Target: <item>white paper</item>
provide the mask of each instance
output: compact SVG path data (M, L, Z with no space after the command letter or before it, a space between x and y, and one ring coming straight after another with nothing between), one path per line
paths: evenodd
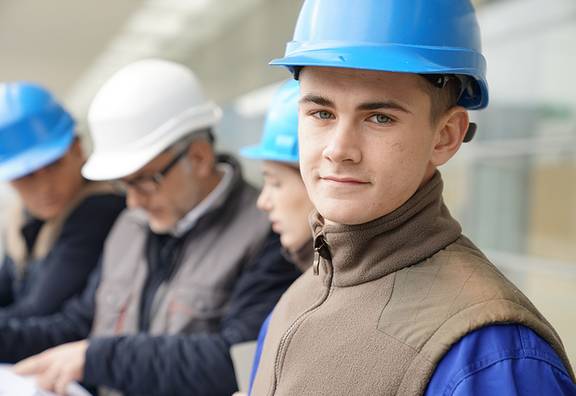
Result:
M55 396L55 394L50 392L44 391L37 387L35 379L31 377L23 377L12 373L10 365L0 365L0 396ZM67 396L90 396L90 394L78 384L73 383L68 386L67 392Z
M251 341L233 345L230 350L231 356L233 361L236 378L239 389L242 392L248 392L249 383L251 374L252 364L257 347L257 343L255 341Z

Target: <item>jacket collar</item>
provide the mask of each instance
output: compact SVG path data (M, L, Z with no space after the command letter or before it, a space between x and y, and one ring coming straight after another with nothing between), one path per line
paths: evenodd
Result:
M221 205L223 200L229 195L229 191L233 183L238 177L238 169L228 161L219 161L217 165L218 169L222 172L222 176L219 182L213 190L200 202L178 221L171 233L174 237L179 237L185 234L188 230L192 229L198 220L213 207L216 206Z
M333 274L325 268L324 274L332 275L332 283L336 286L345 287L375 280L427 259L456 240L461 234L461 228L458 222L452 218L442 199L443 184L439 171L433 177L399 208L389 214L367 223L356 225L324 224L323 218L315 211L311 216L311 224L314 236L314 245L318 255L331 262ZM318 256L314 264L318 266L320 260Z

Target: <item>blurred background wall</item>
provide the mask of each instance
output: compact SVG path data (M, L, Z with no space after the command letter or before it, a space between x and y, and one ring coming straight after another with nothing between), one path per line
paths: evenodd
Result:
M465 231L530 298L558 329L568 349L572 362L576 365L576 311L572 306L576 301L576 72L576 1L569 0L477 0L477 5L488 67L491 101L490 109L473 115L480 127L475 140L464 147L443 171L446 181L446 199L454 215L462 222ZM111 2L0 0L0 80L33 80L50 87L79 119L81 133L86 133L84 117L91 98L100 84L119 67L132 61L150 56L163 57L187 64L199 75L209 95L225 109L225 117L218 131L220 149L236 153L239 147L258 140L263 114L274 89L289 75L284 70L267 67L267 61L283 53L284 45L291 37L301 0L119 0ZM258 163L245 162L246 172L252 181L259 183ZM0 184L0 210L9 200L11 190Z

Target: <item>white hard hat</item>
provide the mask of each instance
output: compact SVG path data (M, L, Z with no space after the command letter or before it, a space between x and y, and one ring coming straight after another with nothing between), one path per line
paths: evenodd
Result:
M219 121L221 114L220 108L205 98L202 87L192 71L180 64L158 59L148 59L133 63L116 72L102 87L96 95L91 104L88 115L88 121L94 146L93 152L81 172L86 178L94 180L108 180L120 178L132 174L140 169L171 145L190 132L214 126Z

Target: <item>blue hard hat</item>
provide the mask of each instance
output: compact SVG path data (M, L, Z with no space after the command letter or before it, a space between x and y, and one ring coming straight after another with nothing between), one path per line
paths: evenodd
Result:
M299 83L295 80L291 80L284 83L275 94L267 114L264 126L263 135L261 141L258 145L246 147L240 150L243 156L251 159L268 160L292 163L298 163L298 115Z
M49 91L38 85L26 82L0 83L0 180L13 180L34 172L62 157L73 142L75 122L68 112L56 101Z
M469 109L481 109L488 105L488 88L486 80L486 62L481 52L480 32L473 5L467 0L306 0L301 10L295 30L293 41L287 44L284 58L273 60L270 64L287 66L295 75L302 66L321 66L422 74L451 74L469 76L472 83L463 92L458 103Z

